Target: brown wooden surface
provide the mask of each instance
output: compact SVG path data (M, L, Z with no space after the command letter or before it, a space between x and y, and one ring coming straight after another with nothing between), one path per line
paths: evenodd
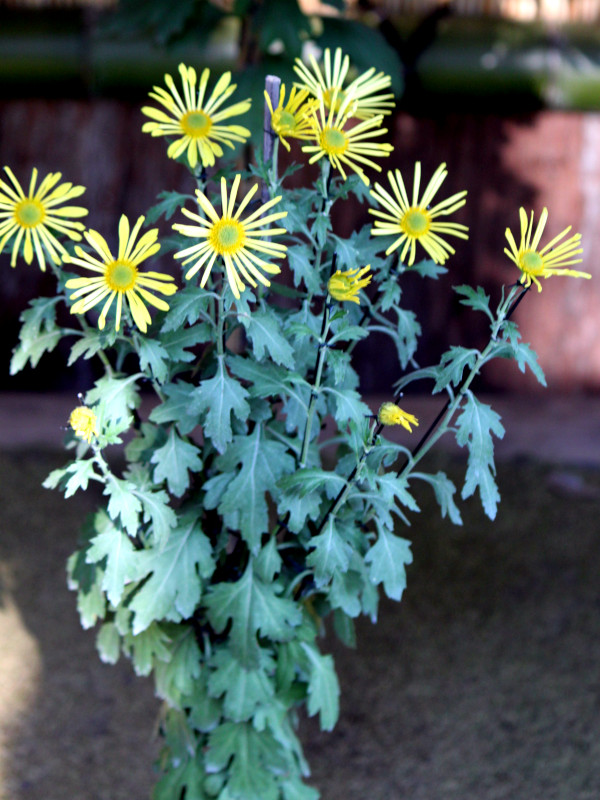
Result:
M405 298L420 316L425 332L418 358L423 365L436 359L449 344L480 345L486 332L484 317L465 311L449 288L462 282L479 283L496 296L502 283L511 283L518 275L503 252L506 225L518 232L518 206L540 210L546 205L550 210L549 237L571 224L583 234L585 260L581 268L594 273L600 235L600 115L548 111L516 118L456 114L422 120L401 114L393 123L395 150L385 167L400 167L411 182L414 159L422 160L425 181L441 161L448 162L449 176L439 197L467 187L469 192L467 206L454 218L470 226L470 241L458 243L456 256L448 263L450 273L437 284L411 276L406 282ZM111 100L26 100L0 103L0 165L9 164L24 184L34 165L43 173L61 170L64 179L88 186L82 201L91 209L87 223L110 239L116 235L116 225L121 211L134 218L145 211L162 189L191 190L186 170L166 158L164 141L141 134L143 119L139 107ZM559 278L544 282L542 295L532 292L516 316L526 340L534 345L554 389L590 389L600 387L600 346L598 342L599 280L588 281ZM7 253L0 257L2 288L0 295L1 354L0 385L9 388L63 388L75 379L64 374L65 352L44 361L34 377L30 369L22 378L7 379L9 353L16 339L17 318L29 298L52 291L52 280L22 261L11 271ZM361 358L365 391L382 391L398 376L393 357L382 359L380 342L374 350L364 349ZM488 386L533 389L534 383L508 363L487 374ZM354 206L341 211L336 222L346 229L371 223L365 208ZM160 266L179 273L169 256Z

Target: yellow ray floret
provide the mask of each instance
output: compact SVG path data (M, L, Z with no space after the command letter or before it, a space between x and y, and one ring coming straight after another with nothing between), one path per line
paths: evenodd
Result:
M359 119L366 119L391 113L395 105L393 93L380 93L391 86L391 78L382 72L378 72L372 67L344 86L350 65L349 57L343 54L340 48L336 48L332 63L331 51L327 48L324 52L324 70L322 71L313 55L308 58L313 71L298 58L295 61L294 70L301 80L298 86L308 90L312 96L319 100L322 99L326 107L337 109L348 95L352 95L356 103L352 115Z
M84 186L75 186L71 183L59 183L62 173L49 173L36 188L38 170L33 168L27 195L8 166L4 169L11 183L0 180L0 253L8 241L14 237L10 265L15 268L16 260L22 244L22 252L26 263L31 264L35 255L41 270L46 271L46 255L56 264L60 264L61 256L67 252L55 235L57 233L76 241L81 240L81 232L86 227L80 222L72 221L88 214L88 209L76 206L62 205L85 193Z
M364 165L381 172L381 168L372 158L388 157L394 147L387 143L369 141L387 133L387 129L381 128L382 116L373 117L350 127L347 122L354 114L353 98L349 94L336 111L333 106L327 110L321 98L317 108L311 109L312 144L303 146L301 151L312 154L309 163L313 163L324 157L328 158L330 162L341 174L343 178L347 178L345 167L355 171L367 186L370 181L363 172Z
M284 258L287 249L285 245L268 241L270 237L286 233L285 228L270 228L266 226L288 215L286 210L267 214L282 198L277 197L260 206L247 216L241 216L259 187L254 185L239 204L234 214L234 209L241 178L236 175L228 197L226 178L221 178L222 211L219 215L203 191L196 190L197 200L204 217L183 208L182 213L197 224L193 225L174 224L173 228L182 234L201 241L175 254L175 258L182 259L182 265L194 262L184 277L189 279L203 268L200 286L204 288L217 257L222 257L228 281L234 296L238 299L246 287L244 281L255 288L258 281L267 287L271 283L260 270L274 275L280 273L280 268L263 259L262 255L271 258Z
M344 272L337 270L328 281L328 291L331 296L339 302L351 301L360 304L359 294L360 290L368 285L372 279L372 275L368 274L370 271L370 264L362 269L357 269L349 270Z
M312 130L310 114L310 109L315 101L307 101L309 97L309 90L293 87L287 102L285 102L286 89L285 84L281 84L278 105L274 110L271 99L265 90L264 96L271 114L271 127L286 149L290 151L290 147L285 138L306 139L311 138Z
M157 241L158 229L150 229L135 242L145 218L140 215L132 231L126 215L122 215L119 224L119 243L117 257L113 255L106 241L97 231L89 230L84 233L85 238L97 255L86 253L79 245L75 248L77 257L64 256L65 263L75 264L95 273L95 277L83 277L70 279L65 283L66 288L75 290L68 299L76 301L71 308L71 313L83 314L104 300L98 323L100 330L105 327L107 314L115 298L117 298L115 328L119 332L124 296L127 302L135 324L144 334L152 320L145 303L167 312L169 306L165 301L154 296L153 291L169 296L177 292L171 275L151 271L143 273L138 270L140 263L160 251L160 245Z
M398 406L391 402L384 402L381 406L378 413L378 422L382 425L389 426L400 425L410 432L412 432L411 425L418 427L419 423L415 416L404 411Z
M193 170L199 162L205 167L213 166L217 157L223 156L222 144L233 149L235 142L244 142L251 134L247 128L238 125L222 124L224 120L247 112L252 104L248 98L225 108L221 108L236 89L236 84L231 84L231 72L222 74L207 100L206 95L210 72L206 67L203 71L196 91L197 76L194 68L179 64L179 71L182 81L183 98L180 94L171 75L166 74L165 79L169 92L156 85L148 95L165 108L167 112L148 106L142 108L142 112L154 121L144 123L142 130L154 136L177 136L168 147L167 154L170 158L176 159L185 152L190 166Z
M571 229L571 225L565 229L542 248L538 248L548 217L548 211L544 207L535 231L533 234L533 210L529 219L523 207L519 210L521 230L521 240L518 248L511 230L507 228L505 233L510 249L503 250L522 272L520 282L523 286L528 287L534 282L540 292L542 288L539 279L559 275L564 275L583 278L592 278L589 273L564 268L582 262L582 258L572 258L584 252L581 247L581 234L577 233L559 244Z
M392 190L393 196L378 183L370 193L384 211L369 208L369 213L377 217L371 232L372 236L396 236L395 241L386 249L386 256L404 244L400 257L402 263L409 253L408 266L413 266L415 259L417 241L436 264L443 264L451 253L455 252L454 248L448 244L442 236L452 235L464 239L468 238L468 227L462 224L437 221L439 217L448 216L465 204L466 191L459 192L433 206L431 204L435 195L448 174L444 162L437 168L422 196L419 198L421 171L420 161L415 163L412 202L409 202L406 188L400 171L388 172L388 179Z

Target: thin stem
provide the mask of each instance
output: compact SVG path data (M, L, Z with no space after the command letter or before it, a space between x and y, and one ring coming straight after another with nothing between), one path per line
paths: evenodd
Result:
M401 477L423 457L448 429L451 420L474 379L494 348L499 331L503 324L508 321L528 291L528 287L523 288L520 283L512 287L506 299L502 301L497 310L497 315L492 326L492 333L489 343L483 351L479 353L475 362L469 372L458 386L454 395L450 396L435 418L397 472L397 477ZM522 290L516 298L519 286ZM394 400L395 403L400 397L399 393Z
M224 356L224 329L226 316L224 312L224 302L225 286L222 291L218 296L216 313L217 315L217 331L216 336L217 356Z
M321 533L326 524L329 517L335 516L345 501L352 485L358 481L367 457L371 450L375 441L383 426L381 424L374 421L371 426L368 438L360 458L357 464L346 480L345 484L331 504L320 523L317 529L317 534Z
M330 326L331 316L331 299L328 293L324 305L321 332L318 341L318 351L314 370L315 374L314 383L312 387L305 428L302 448L299 465L300 469L304 468L306 464L311 436L312 424L317 402L325 359L327 345L326 342Z

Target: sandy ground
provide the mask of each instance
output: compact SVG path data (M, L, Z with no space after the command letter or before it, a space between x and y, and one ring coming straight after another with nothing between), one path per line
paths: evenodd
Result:
M566 416L556 430L565 434L565 425L589 425L582 440L563 441L563 458L542 461L507 452L498 464L503 502L495 524L485 519L474 502L463 504L464 527L457 528L441 521L424 494L422 512L406 535L414 542L415 561L409 569L408 589L401 604L384 603L377 626L361 620L356 652L328 642L336 656L342 684L342 716L333 734L320 733L311 719L301 730L315 782L326 800L465 800L597 800L600 796L600 481L598 440L587 430L597 424L588 407L587 418ZM160 744L152 737L158 708L150 682L136 678L125 661L112 668L99 662L94 647L94 632L80 630L74 596L66 590L64 564L75 545L81 515L95 504L92 496L69 499L39 487L44 476L65 459L62 453L43 449L39 439L34 450L25 442L4 445L0 465L0 800L145 800L153 782L152 763ZM457 477L462 463L451 453L437 457ZM536 431L540 449L551 447L552 433Z

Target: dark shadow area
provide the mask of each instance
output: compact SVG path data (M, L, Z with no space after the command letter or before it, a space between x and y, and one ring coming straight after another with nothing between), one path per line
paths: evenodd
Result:
M575 471L522 460L499 463L498 478L503 500L494 524L481 515L477 500L461 503L465 524L457 528L440 519L429 493L419 493L423 511L404 534L413 541L414 560L402 604L383 602L379 622L359 621L357 652L348 651L331 641L342 683L341 720L333 734L320 733L312 719L304 725L303 738L314 779L325 800L384 800L407 797L413 800L496 800L543 797L547 800L595 800L600 794L600 716L599 712L600 624L597 577L600 571L600 474L597 470ZM64 501L60 494L41 489L41 480L65 458L53 453L28 452L0 457L0 564L11 573L12 596L22 621L39 646L42 670L34 702L11 729L3 761L8 764L10 800L145 800L153 783L152 764L159 745L152 737L158 709L150 682L135 678L126 661L113 668L100 663L94 648L94 632L80 630L74 596L65 589L65 560L74 548L82 516L96 505L92 494ZM450 456L439 456L430 467L445 469L459 483L465 465Z

